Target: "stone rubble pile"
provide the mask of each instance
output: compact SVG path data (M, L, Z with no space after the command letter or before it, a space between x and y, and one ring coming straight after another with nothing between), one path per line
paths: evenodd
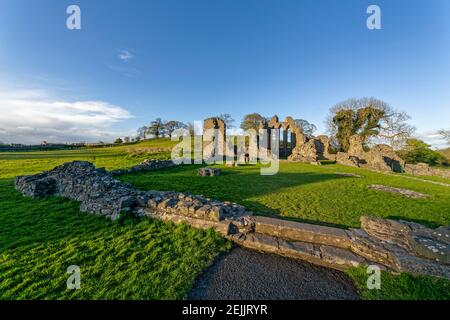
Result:
M293 148L292 153L288 158L289 161L296 162L301 162L315 164L320 164L319 160L335 160L336 155L330 153L329 148L330 144L328 136L323 135L313 138L308 139L302 134L300 134L298 139L299 143L295 148Z
M298 162L302 162L314 164L320 164L320 160L331 160L344 165L364 168L372 170L387 172L402 172L405 165L405 163L390 146L381 144L373 146L369 151L364 150L362 137L358 135L353 135L350 139L350 146L348 152L339 152L336 154L330 154L330 141L328 137L324 135L307 139L304 135L300 135L298 139L298 144L293 148L292 153L288 158L289 161Z
M416 223L361 216L361 229L353 229L347 230L259 216L255 216L244 207L235 203L225 202L187 193L167 191L137 191L128 184L115 180L110 172L96 168L90 162L74 161L37 175L16 177L15 187L25 195L35 197L43 197L57 195L81 202L80 210L105 216L114 220L122 213L133 214L140 217L144 216L177 223L186 223L194 227L204 229L213 228L227 238L242 246L257 250L278 254L341 270L365 264L377 264L391 271L431 275L450 279L450 231L448 227L441 227L433 230Z
M390 146L381 144L373 146L369 151L365 151L363 147L363 139L360 135L355 135L350 138L350 146L348 152L338 152L336 156L336 162L339 164L358 167L385 172L402 172L405 164L404 160L402 160Z
M221 175L221 169L217 168L211 168L207 167L205 168L201 168L198 170L198 174L201 176L217 176Z
M80 211L103 215L114 220L117 218L122 211L128 212L132 207L138 192L131 187L131 185L119 182L113 178L111 173L109 173L102 168L96 169L92 163L84 161L75 161L70 163L66 163L51 170L36 175L28 176L20 176L15 178L15 187L25 195L33 197L42 197L55 195L81 202Z

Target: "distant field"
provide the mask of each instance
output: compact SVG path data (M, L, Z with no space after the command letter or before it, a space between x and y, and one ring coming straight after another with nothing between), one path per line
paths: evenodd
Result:
M0 153L0 299L179 299L185 297L196 278L220 251L229 249L230 244L213 232L197 230L183 225L177 226L146 219L111 222L99 217L79 212L79 204L56 197L35 200L21 196L13 187L13 178L18 175L35 174L72 160L86 160L108 169L125 168L136 164L147 158L168 159L174 142L165 139L125 146L41 152ZM197 166L183 166L168 170L122 176L120 179L142 189L189 191L218 199L238 202L258 214L282 216L291 219L346 228L359 226L359 217L366 214L421 222L432 227L450 223L450 188L413 180L397 175L387 175L360 169L331 164L319 166L281 161L279 174L272 176L260 176L259 166L223 167L223 175L218 177L198 177ZM441 293L448 289L448 282L436 282L430 278L395 277L386 275L389 286L377 294L362 290L364 298L397 298L401 296L414 299L445 297ZM368 184L381 184L409 189L431 195L430 199L412 199L367 189ZM80 265L83 275L84 291L69 291L65 289L66 269L71 264ZM359 269L349 273L359 286L364 285L364 275ZM358 173L362 178L338 176L336 172ZM408 295L407 290L420 293Z
M20 174L32 174L51 169L63 163L78 160L84 160L92 162L98 167L104 167L109 170L119 168L125 168L135 165L148 158L162 159L166 159L170 158L170 149L176 143L166 139L160 139L158 140L147 141L136 144L111 147L82 148L74 150L67 150L27 152L0 152L0 178L12 178Z

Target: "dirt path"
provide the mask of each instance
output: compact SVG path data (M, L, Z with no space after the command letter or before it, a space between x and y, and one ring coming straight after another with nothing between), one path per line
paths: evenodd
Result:
M313 265L306 262L291 259L275 255L261 253L237 247L230 252L219 257L213 265L204 272L200 277L189 294L187 299L268 299L272 300L313 299L359 299L359 296L352 282L345 273L330 269Z

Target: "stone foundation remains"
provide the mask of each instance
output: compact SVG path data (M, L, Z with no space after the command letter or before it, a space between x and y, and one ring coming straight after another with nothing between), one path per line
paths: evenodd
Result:
M245 247L290 257L341 270L365 264L377 264L386 269L396 272L407 272L450 278L450 262L449 258L450 232L449 227L443 227L433 230L412 222L398 221L367 217L361 217L361 229L353 229L347 230L259 216L255 216L244 207L235 203L219 201L201 196L195 196L187 193L155 191L140 191L133 189L130 185L114 180L112 174L102 169L96 169L90 162L76 161L37 175L16 177L15 187L27 196L38 197L57 195L81 202L80 210L115 219L122 213L144 216L177 223L183 222L197 228L212 228L230 240Z
M410 190L401 188L397 188L388 186L380 185L369 185L368 188L371 189L400 195L409 198L419 199L424 198L428 198L432 196Z

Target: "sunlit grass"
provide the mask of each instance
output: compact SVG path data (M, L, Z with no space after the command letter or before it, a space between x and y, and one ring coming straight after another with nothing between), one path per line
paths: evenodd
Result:
M40 152L0 153L0 299L179 299L185 297L197 277L220 251L229 249L230 244L213 232L197 230L186 226L144 219L112 222L103 218L79 212L79 204L62 198L32 199L23 196L13 188L13 178L18 175L38 173L69 161L86 160L109 170L130 167L147 158L169 159L170 153L166 150L175 144L165 138L126 146ZM201 177L197 175L198 166L184 166L168 170L121 176L122 181L131 182L136 188L147 189L187 191L218 199L238 202L257 214L272 215L290 219L345 228L358 227L360 215L371 215L416 221L430 226L447 225L450 220L450 188L410 179L397 175L388 175L360 169L331 164L320 166L282 161L279 173L273 176L260 176L260 166L222 167L224 173L218 177ZM348 271L366 299L449 299L449 283L429 277L416 277L406 274L397 277L383 272L382 291L368 291L364 289L366 279L365 268ZM380 184L409 189L430 195L428 199L412 199L368 189L369 184ZM67 268L70 264L81 267L81 290L70 291L66 288ZM362 178L338 176L335 172L358 173Z

